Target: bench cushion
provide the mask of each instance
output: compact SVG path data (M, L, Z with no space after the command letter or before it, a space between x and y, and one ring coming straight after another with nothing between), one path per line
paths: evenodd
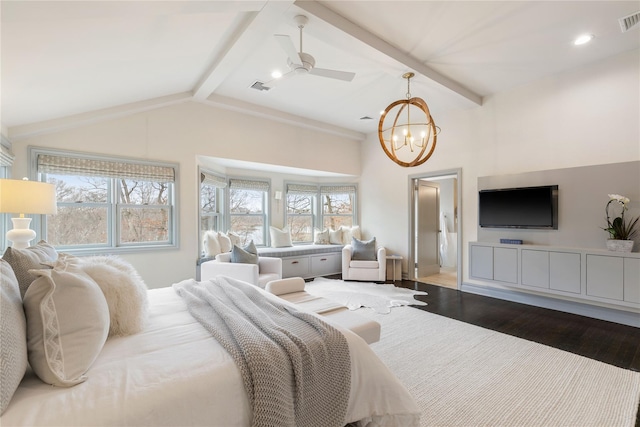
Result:
M304 291L305 280L299 277L271 281L265 286L265 290L279 297L299 306L304 310L311 311L324 316L332 322L352 331L361 337L369 344L379 341L380 337L381 327L379 323L369 319L354 312L349 310L346 306L324 298L312 295Z

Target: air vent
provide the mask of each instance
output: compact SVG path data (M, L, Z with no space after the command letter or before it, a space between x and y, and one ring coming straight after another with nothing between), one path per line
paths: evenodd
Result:
M622 32L626 32L634 28L640 27L640 11L637 12L622 18L619 18L619 22Z
M267 91L271 89L272 88L264 86L264 82L261 82L256 80L250 87L250 88L255 89L261 91Z

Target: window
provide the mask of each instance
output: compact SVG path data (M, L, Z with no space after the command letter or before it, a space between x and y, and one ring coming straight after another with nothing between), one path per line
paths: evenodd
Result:
M173 165L92 156L88 157L73 154L33 150L40 179L56 186L59 213L47 217L46 228L46 238L53 245L64 250L110 250L168 246L173 247L176 243L175 175L177 167Z
M200 230L201 242L205 232L209 230L218 231L223 231L223 211L224 190L227 185L226 178L206 172L201 171L200 176Z
M317 185L292 184L288 184L286 194L286 223L294 243L313 243L313 237L314 219L316 211L316 204L318 189Z
M350 227L354 225L356 192L356 187L351 185L343 186L321 186L320 191L322 210L322 220L323 228L327 228L335 230L344 225Z
M353 226L356 222L356 197L357 193L355 185L329 185L307 184L286 184L285 221L291 232L292 241L298 243L313 243L313 231L314 227L325 229L326 228L336 230L343 226Z
M255 245L266 245L267 239L267 226L268 222L267 211L268 213L267 204L270 185L268 181L259 181L236 179L231 179L229 183L229 212L230 230L240 236L241 244L246 246L252 239Z

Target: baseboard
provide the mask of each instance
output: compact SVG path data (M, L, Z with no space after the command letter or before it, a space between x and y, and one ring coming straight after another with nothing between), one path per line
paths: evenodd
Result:
M492 288L468 283L462 283L461 291L495 298L530 305L565 312L636 327L640 327L640 316L638 313L570 301L552 298L520 292L512 290Z

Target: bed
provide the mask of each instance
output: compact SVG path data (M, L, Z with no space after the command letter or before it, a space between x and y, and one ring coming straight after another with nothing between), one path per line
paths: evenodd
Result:
M0 418L1 426L223 426L252 426L252 410L238 368L229 354L190 313L185 302L172 287L147 290L145 298L148 305L144 325L139 332L123 336L109 336L86 373L86 381L70 387L59 387L46 384L29 367ZM351 381L344 424L404 426L418 425L419 411L413 398L360 337L334 323L348 343L350 361ZM278 298L256 288L267 300ZM8 281L3 267L3 287Z

